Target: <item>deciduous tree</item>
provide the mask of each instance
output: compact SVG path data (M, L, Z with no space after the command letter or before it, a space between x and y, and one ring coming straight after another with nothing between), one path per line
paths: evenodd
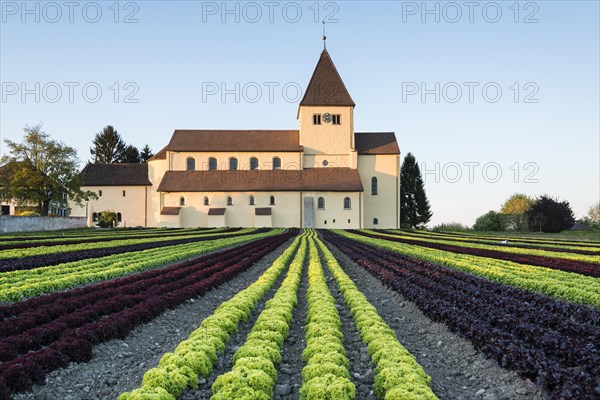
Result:
M81 178L78 172L79 161L75 149L64 144L51 139L49 135L41 130L41 124L33 127L27 126L24 130L25 134L21 143L10 140L5 140L8 150L8 154L2 158L0 162L3 166L0 176L0 185L2 189L0 196L4 201L14 200L21 206L38 208L40 215L48 215L50 204L54 203L58 207L68 207L68 198L79 204L96 196L93 192L81 190Z
M537 199L527 213L529 226L530 230L538 230L542 232L559 232L571 228L575 222L574 215L568 201L564 201L560 202L547 195L543 195Z
M473 229L477 231L502 231L505 229L502 218L500 214L492 210L491 210L485 214L484 214L477 218L475 223Z
M531 207L534 201L531 197L521 193L515 193L507 199L500 209L500 214L503 214L505 228L511 230L523 231L528 229L528 219L526 213Z

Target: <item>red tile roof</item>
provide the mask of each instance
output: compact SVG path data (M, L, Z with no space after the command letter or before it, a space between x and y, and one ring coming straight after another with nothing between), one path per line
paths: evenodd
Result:
M272 215L272 211L271 207L266 207L260 208L260 207L255 209L255 215L258 216L268 216Z
M355 147L359 155L394 154L400 154L400 152L394 132L355 132Z
M83 177L83 186L150 186L152 185L148 178L148 165L145 163L115 163L113 164L89 164L83 169L81 173Z
M208 215L225 215L226 209L227 208L210 208L208 212Z
M148 161L161 160L166 159L166 146L154 155L148 159Z
M299 143L299 130L175 130L169 143L164 150L173 151L180 151L195 152L193 151L222 152L244 151L253 152L300 152L304 149Z
M179 215L180 213L181 207L163 207L161 211L161 215Z
M350 106L354 107L355 105L327 51L323 50L300 105L303 106Z
M330 167L299 170L241 170L231 171L227 170L209 171L166 171L157 191L166 192L225 192L256 191L337 191L360 192L364 190L357 170L348 168L336 168Z

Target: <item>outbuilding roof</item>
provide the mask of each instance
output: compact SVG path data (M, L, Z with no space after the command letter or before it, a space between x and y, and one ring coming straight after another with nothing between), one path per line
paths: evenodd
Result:
M181 210L181 207L163 207L161 211L161 215L179 215Z
M148 165L145 163L116 163L112 164L89 164L82 170L83 182L82 186L150 186L152 185L148 178Z
M226 209L227 208L210 208L208 212L208 215L225 215Z

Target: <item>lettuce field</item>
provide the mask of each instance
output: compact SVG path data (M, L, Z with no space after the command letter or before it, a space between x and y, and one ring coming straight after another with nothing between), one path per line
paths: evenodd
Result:
M389 400L472 399L600 399L600 241L542 237L515 236L503 243L504 238L475 234L382 230L218 229L155 229L80 230L0 236L0 399L116 399L120 400L231 399L381 399Z

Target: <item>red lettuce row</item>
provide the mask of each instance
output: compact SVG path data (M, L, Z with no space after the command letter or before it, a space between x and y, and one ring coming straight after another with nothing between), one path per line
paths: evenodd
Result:
M350 232L367 237L429 248L457 253L483 257L488 257L523 264L538 266L569 272L573 272L588 276L596 277L600 277L600 264L589 262L556 258L534 255L527 255L508 253L497 250L479 249L439 243L428 242L417 240L373 234L361 231L351 230Z
M278 236L262 239L236 248L234 257L231 251L224 251L196 259L196 264L185 263L181 274L178 268L182 264L165 269L166 275L158 277L149 274L151 280L155 280L155 284L136 291L134 285L144 286L144 278L129 285L122 285L113 292L109 288L103 295L109 300L99 300L91 304L75 296L68 299L79 307L74 311L53 321L13 336L3 339L0 344L10 344L14 349L4 345L0 352L6 361L0 364L0 394L2 390L2 380L11 392L25 391L34 384L43 382L46 373L65 366L70 362L85 362L91 359L93 346L102 342L118 338L125 338L129 332L139 325L150 321L167 309L173 308L189 299L202 295L207 291L233 278L297 233L290 232ZM58 309L67 310L66 304L61 304ZM24 314L6 321L20 319ZM137 275L146 276L146 272Z
M452 331L469 340L478 350L495 359L501 366L509 368L534 381L544 388L550 399L596 399L600 394L600 312L592 307L574 304L493 282L445 267L358 243L326 231L323 237L384 283L415 303L423 313L433 320L447 325Z
M0 260L0 272L5 272L19 270L27 270L45 266L49 266L86 259L98 258L110 255L139 251L161 247L212 240L229 237L242 236L264 232L268 229L262 229L254 231L247 231L237 234L225 234L209 235L190 238L173 239L173 240L137 244L87 250L81 250L52 254L47 254L18 258L7 258Z

